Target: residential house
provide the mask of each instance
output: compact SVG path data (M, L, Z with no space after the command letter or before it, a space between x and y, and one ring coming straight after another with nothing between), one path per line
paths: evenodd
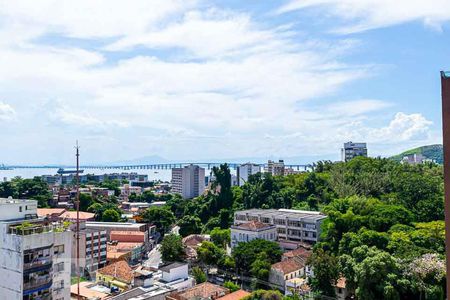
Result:
M275 225L267 224L257 221L249 221L251 222L242 223L238 225L231 225L231 247L233 248L237 246L241 242L247 242L251 241L255 239L263 239L269 241L277 241L277 236L276 227Z
M274 264L273 264L270 271L269 276L269 282L274 285L275 285L281 290L286 291L286 282L291 279L296 278L300 278L305 276L305 263L300 261L299 259L294 258L290 258Z
M250 295L250 293L241 289L234 292L228 294L222 297L216 299L219 300L240 300Z
M115 288L121 291L127 290L132 287L133 281L133 271L126 261L121 260L106 266L106 267L97 270L96 275L96 282L100 283L110 288Z

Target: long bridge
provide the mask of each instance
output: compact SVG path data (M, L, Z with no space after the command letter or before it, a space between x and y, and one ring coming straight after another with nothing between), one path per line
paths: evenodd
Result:
M225 162L178 162L174 163L172 162L170 163L139 164L123 165L80 165L80 169L88 170L91 169L102 169L106 170L113 169L127 170L158 169L167 169L178 168L190 165L198 165L207 169L219 166ZM0 165L0 170L23 169L75 169L75 166L65 165ZM309 164L285 164L285 168L291 168L298 171L307 171L313 169L313 165ZM238 168L236 167L243 164L241 163L226 163L231 168ZM262 164L256 164L263 168L268 166L267 162Z

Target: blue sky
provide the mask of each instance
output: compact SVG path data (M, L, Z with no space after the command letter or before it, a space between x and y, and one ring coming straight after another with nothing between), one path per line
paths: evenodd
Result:
M157 155L173 160L251 157L285 157L311 156L338 159L340 146L347 140L368 142L370 155L390 155L415 146L441 142L440 89L439 70L450 69L450 2L446 0L364 0L204 1L200 0L66 1L1 1L0 22L0 138L3 142L0 148L0 163L70 163L73 159L73 146L77 138L82 146L83 161L87 163L125 160L145 156Z

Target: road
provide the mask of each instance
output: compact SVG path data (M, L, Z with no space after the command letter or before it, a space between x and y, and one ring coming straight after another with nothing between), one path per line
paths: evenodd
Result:
M161 245L159 243L154 249L149 252L147 260L143 262L143 265L146 267L153 267L158 268L158 267L162 261L161 256L161 254L159 250Z

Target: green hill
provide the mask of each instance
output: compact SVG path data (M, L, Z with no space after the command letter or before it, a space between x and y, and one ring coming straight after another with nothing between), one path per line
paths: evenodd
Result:
M402 160L404 156L412 154L422 154L426 159L430 159L434 161L439 164L443 164L443 146L439 144L435 144L437 145L429 145L416 148L409 150L397 155L391 157L391 159L395 160L396 161L400 161Z

